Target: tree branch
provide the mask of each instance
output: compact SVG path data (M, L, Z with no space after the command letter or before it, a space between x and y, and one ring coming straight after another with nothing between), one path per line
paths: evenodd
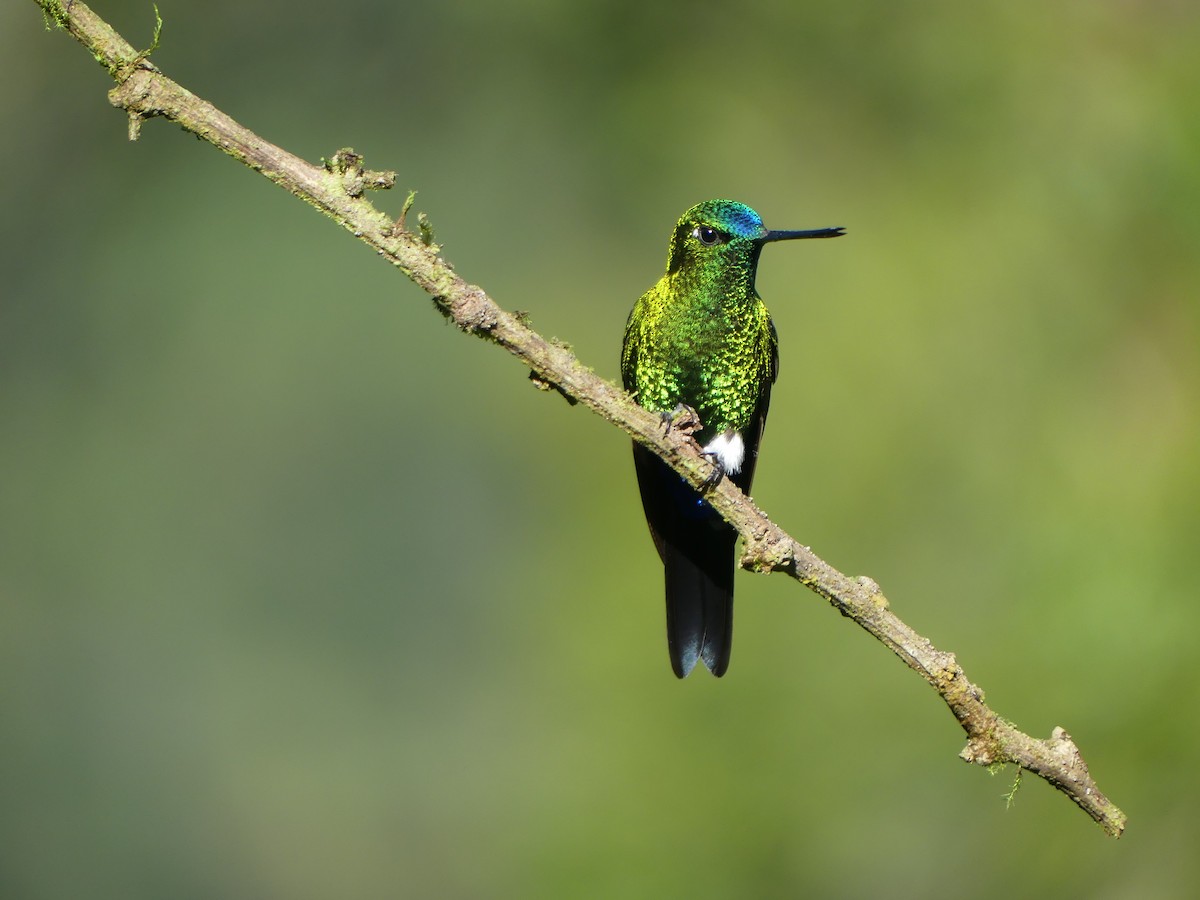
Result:
M272 145L161 73L148 59L149 51L138 52L84 4L67 0L36 0L49 22L67 30L94 55L118 83L109 93L110 103L128 112L130 140L136 139L144 119L163 117L210 143L317 208L374 249L432 296L437 308L462 330L500 345L529 367L534 383L587 407L663 458L694 487L702 489L711 466L688 435L675 428L664 431L660 417L639 407L627 393L584 367L570 351L529 329L521 316L500 308L482 289L462 279L443 258L423 214L417 232L408 229L405 215L395 222L364 198L366 189L393 187L395 173L364 170L361 156L345 149L319 167ZM884 644L938 692L968 736L960 758L987 767L1010 763L1041 777L1068 796L1112 836L1120 837L1127 817L1098 789L1077 747L1065 730L1056 727L1049 739L1037 739L1023 733L984 704L983 692L968 679L952 653L940 650L893 614L879 586L869 578L843 575L781 529L727 478L706 495L713 506L746 540L741 566L760 572L783 571L811 589Z

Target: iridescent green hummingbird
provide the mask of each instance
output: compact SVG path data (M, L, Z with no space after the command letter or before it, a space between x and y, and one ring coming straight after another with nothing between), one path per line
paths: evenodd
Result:
M712 199L690 208L679 220L671 237L666 274L635 303L625 329L621 366L624 386L645 409L663 414L665 422L687 407L696 413L702 426L693 435L716 466L716 480L726 475L748 494L778 366L777 335L769 313L754 287L760 252L766 243L792 239L842 236L842 227L792 231L766 230L759 215L742 203ZM715 676L724 675L730 659L736 533L699 494L654 454L635 442L633 447L636 472L649 529L665 569L668 647L674 674L685 678L700 659Z

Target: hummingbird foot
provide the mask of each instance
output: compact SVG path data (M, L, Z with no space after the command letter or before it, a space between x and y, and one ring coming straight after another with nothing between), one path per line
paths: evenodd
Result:
M712 466L710 473L706 476L701 486L701 491L706 492L712 490L719 484L726 473L726 470L719 450L707 449L702 449L701 454L704 458L708 459Z
M703 427L698 415L694 409L680 402L671 412L663 412L659 414L662 421L664 435L668 433L673 429L686 436L690 436Z

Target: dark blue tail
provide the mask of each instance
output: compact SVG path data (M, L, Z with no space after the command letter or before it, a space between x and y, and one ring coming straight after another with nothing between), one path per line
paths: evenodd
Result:
M678 678L686 677L700 659L715 676L724 675L729 663L732 640L736 531L721 519L705 501L658 457L636 444L634 448L635 465L648 525L664 565L668 644L672 667Z

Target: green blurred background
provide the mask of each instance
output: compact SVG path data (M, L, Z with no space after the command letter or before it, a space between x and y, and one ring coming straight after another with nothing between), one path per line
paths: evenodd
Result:
M420 291L311 209L167 123L151 121L130 145L105 72L26 1L0 6L4 197L0 251L0 764L0 874L4 897L1004 897L1193 898L1200 884L1197 538L1199 532L1200 6L1186 2L713 2L297 3L159 0L166 27L155 61L169 74L268 139L314 161L348 144L416 190L456 268L613 379L627 309L662 271L670 226L689 204L718 195L747 201L776 229L846 225L844 240L768 249L758 281L781 333L782 365L755 495L777 521L843 571L878 579L903 619L957 656L997 710L1037 736L1064 725L1131 824L1115 843L1059 793L1029 777L1006 810L1012 770L994 777L955 758L964 736L935 695L880 646L789 580L742 575L731 674L676 682L666 660L659 566L642 520L626 439L596 418L532 388L513 359L448 327ZM150 43L151 4L97 0L95 8L138 46ZM404 192L373 198L395 214Z

